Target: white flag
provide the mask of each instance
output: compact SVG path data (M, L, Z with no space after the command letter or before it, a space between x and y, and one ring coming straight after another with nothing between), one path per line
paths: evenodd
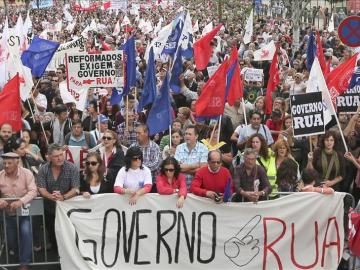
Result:
M254 54L254 61L271 61L273 58L276 48L274 41L271 41L271 42L262 48L255 51L254 50L253 56Z
M195 33L199 31L199 24L197 19L193 27L193 33Z
M160 56L165 46L169 36L171 34L172 30L172 23L171 23L167 25L160 30L157 37L153 39L150 45L150 46L147 47L147 50L145 54L145 59L147 62L149 53L151 47L153 47L154 55L155 59L159 59Z
M113 34L111 35L116 36L120 33L120 21L118 20L114 28L113 33Z
M141 29L144 27L146 27L146 23L144 19L141 18L138 24L138 28Z
M76 24L76 21L74 21L68 25L65 29L69 32L72 33L74 28Z
M181 48L183 49L187 49L188 47L189 42L190 38L190 35L193 35L193 31L191 19L190 14L188 11L185 18L185 20L184 24L180 38L181 42Z
M62 20L59 20L55 25L55 31L57 32L61 32L62 26Z
M329 23L328 28L328 32L331 32L335 30L334 21L334 14L332 13Z
M22 101L24 101L29 98L31 89L34 85L32 77L31 69L27 67L23 66L19 55L10 55L9 59L8 60L8 68L9 78L15 77L14 76L18 73L19 73L20 85L20 96Z
M15 29L15 33L20 34L18 33L23 33L23 27L24 25L23 20L21 15L20 13L16 24L14 28Z
M213 25L212 21L204 27L201 35L204 36L208 33L213 30Z
M147 34L153 31L153 27L151 23L151 21L146 21L144 27L141 28L141 29L144 34Z
M81 111L84 111L87 97L87 93L88 89L71 89L71 91L68 90L67 83L66 81L62 81L59 85L60 94L64 104L69 103L75 103L77 109Z
M163 18L161 17L158 22L153 32L155 36L159 31L160 31L163 20Z
M307 84L306 93L316 92L318 91L322 91L323 102L324 108L324 118L325 124L328 124L331 120L331 116L335 114L332 102L330 97L328 88L322 72L318 58L316 57L313 62L309 77Z
M127 16L126 14L121 24L121 26L130 25L130 21L128 17Z
M90 30L97 31L97 25L94 19L92 19L92 20L89 27L90 27Z
M9 56L8 40L9 36L9 30L8 21L7 17L5 17L5 21L3 29L2 37L0 43L0 87L2 88L7 82L9 78L8 77L7 67L8 65L7 60Z
M32 23L29 13L29 12L28 10L27 16L23 25L23 31L22 31L24 36L27 36L28 33L31 32L32 28Z
M67 7L64 7L63 10L64 15L65 19L67 22L71 22L73 21L73 17L67 9Z
M245 29L244 38L244 44L247 44L251 42L251 38L253 34L253 10L251 10Z

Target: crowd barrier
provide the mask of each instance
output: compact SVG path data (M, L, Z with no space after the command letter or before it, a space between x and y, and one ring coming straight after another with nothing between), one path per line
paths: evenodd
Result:
M28 265L48 265L59 264L59 260L58 255L53 253L47 249L47 238L45 226L44 205L43 198L37 197L32 202L21 208L18 208L16 212L16 222L17 244L21 249L21 245L19 235L19 219L25 217L29 217L31 230L32 244L32 262ZM10 251L9 248L7 232L8 231L6 219L9 217L5 210L0 210L0 269L6 269L6 267L19 266L19 253L20 249ZM348 215L349 209L355 207L355 202L353 197L351 194L347 194L344 199L344 225L347 229ZM353 256L350 251L345 250L345 253L349 253L348 257L344 256L348 263L348 270L360 270L360 257ZM290 192L276 192L277 197L280 197L293 194ZM33 246L40 246L42 247L41 251L35 251ZM355 211L360 212L360 202L355 209ZM14 201L14 198L1 198L10 201Z
M30 221L30 228L32 243L32 257L30 265L44 265L59 264L58 255L48 250L49 247L46 234L43 198L37 197L30 203L22 207L17 209L16 214L8 214L6 210L0 210L0 269L6 269L6 267L19 266L20 249L22 248L22 243L20 243L19 230L19 223L20 219L28 217ZM6 224L9 218L16 218L16 232L17 246L15 250L9 250L8 232L10 224ZM12 198L0 198L10 202L17 199ZM40 249L41 246L41 250L35 250L36 248Z

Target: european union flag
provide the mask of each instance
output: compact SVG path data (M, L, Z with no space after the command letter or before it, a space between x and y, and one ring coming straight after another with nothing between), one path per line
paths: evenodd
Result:
M124 91L123 95L127 95L130 91L130 88L135 86L136 84L136 59L135 44L135 40L133 36L132 37L128 39L126 43L123 46L124 53L125 59L124 58L125 66L125 74Z
M317 55L317 47L315 43L315 36L313 32L312 31L308 40L307 47L306 65L308 71L310 71L314 60L316 55Z
M181 36L183 27L184 27L184 13L181 13L174 21L174 26L172 31L169 37L168 38L165 46L162 53L166 54L171 55L175 54L176 51L178 46L179 40Z
M180 83L180 79L179 78L183 71L182 55L181 51L181 47L179 47L177 51L176 56L172 69L170 81L170 88L171 88L173 92L178 93L181 91Z
M138 111L139 112L147 105L154 102L154 101L156 97L156 80L155 69L154 52L152 46L149 53L149 59L147 64L147 68L145 76L145 80L143 89L140 101L139 100Z
M119 90L115 88L113 88L112 93L110 100L110 104L112 105L116 105L120 104L123 96L123 92L121 88L121 90Z
M167 130L172 123L173 119L171 111L170 99L169 94L169 76L167 72L158 96L157 96L155 101L149 113L147 120L147 124L149 128L149 135L151 136L163 131Z
M31 69L33 76L38 77L42 76L46 68L60 44L60 43L39 38L38 36L35 36L30 45L28 49L23 52L21 58L23 65Z

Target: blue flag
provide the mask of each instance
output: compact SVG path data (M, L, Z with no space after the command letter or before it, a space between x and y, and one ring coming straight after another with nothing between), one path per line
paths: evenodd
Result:
M182 56L186 59L191 59L193 56L193 35L191 34L189 34L189 38L188 47L182 51Z
M356 66L354 72L350 81L348 89L353 89L356 85L360 85L360 66Z
M123 96L123 91L121 90L119 90L115 88L113 88L112 93L110 100L110 104L112 105L116 105L120 104L121 101Z
M38 36L35 36L30 45L28 49L23 52L21 58L23 65L31 69L33 76L38 77L42 76L47 66L51 60L55 52L59 48L60 43L39 38Z
M181 36L183 27L184 27L184 18L185 14L183 13L181 13L173 22L173 28L171 33L169 37L168 38L162 53L164 54L173 55L174 55L178 46L179 40Z
M315 36L313 32L312 31L308 40L307 47L306 65L308 71L310 71L314 60L316 55L317 55L317 47L315 43Z
M145 76L145 80L143 89L139 103L138 108L138 112L139 112L147 105L154 102L154 101L156 97L156 90L157 92L156 85L155 65L154 56L154 52L152 46L149 53L149 59L147 64L147 68Z
M237 60L236 62L232 63L227 73L226 85L225 94L225 101L227 101L228 96L231 84L231 81L235 71L235 69L238 64Z
M174 62L171 74L170 83L170 87L174 93L180 93L181 89L180 84L180 80L179 78L183 71L183 67L182 58L181 48L179 47L176 54L176 59L175 57Z
M229 202L231 199L232 194L231 193L231 179L230 176L227 180L224 193L223 196L223 201L225 202Z
M124 53L125 73L124 91L123 95L127 95L130 91L130 88L136 85L136 59L135 44L135 40L133 36L132 37L128 39L126 43L123 46Z
M147 124L149 128L149 135L151 136L161 132L167 130L172 123L173 119L171 109L169 93L169 76L167 72L159 93L149 113L147 120Z

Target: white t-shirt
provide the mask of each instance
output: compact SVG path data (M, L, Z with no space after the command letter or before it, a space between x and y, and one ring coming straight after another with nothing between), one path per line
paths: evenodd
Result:
M126 188L131 190L136 191L144 187L144 185L148 184L152 185L152 179L151 172L149 168L143 165L143 169L138 169L134 170L130 168L126 172L125 167L125 166L120 169L117 175L114 186L119 186L122 188Z

